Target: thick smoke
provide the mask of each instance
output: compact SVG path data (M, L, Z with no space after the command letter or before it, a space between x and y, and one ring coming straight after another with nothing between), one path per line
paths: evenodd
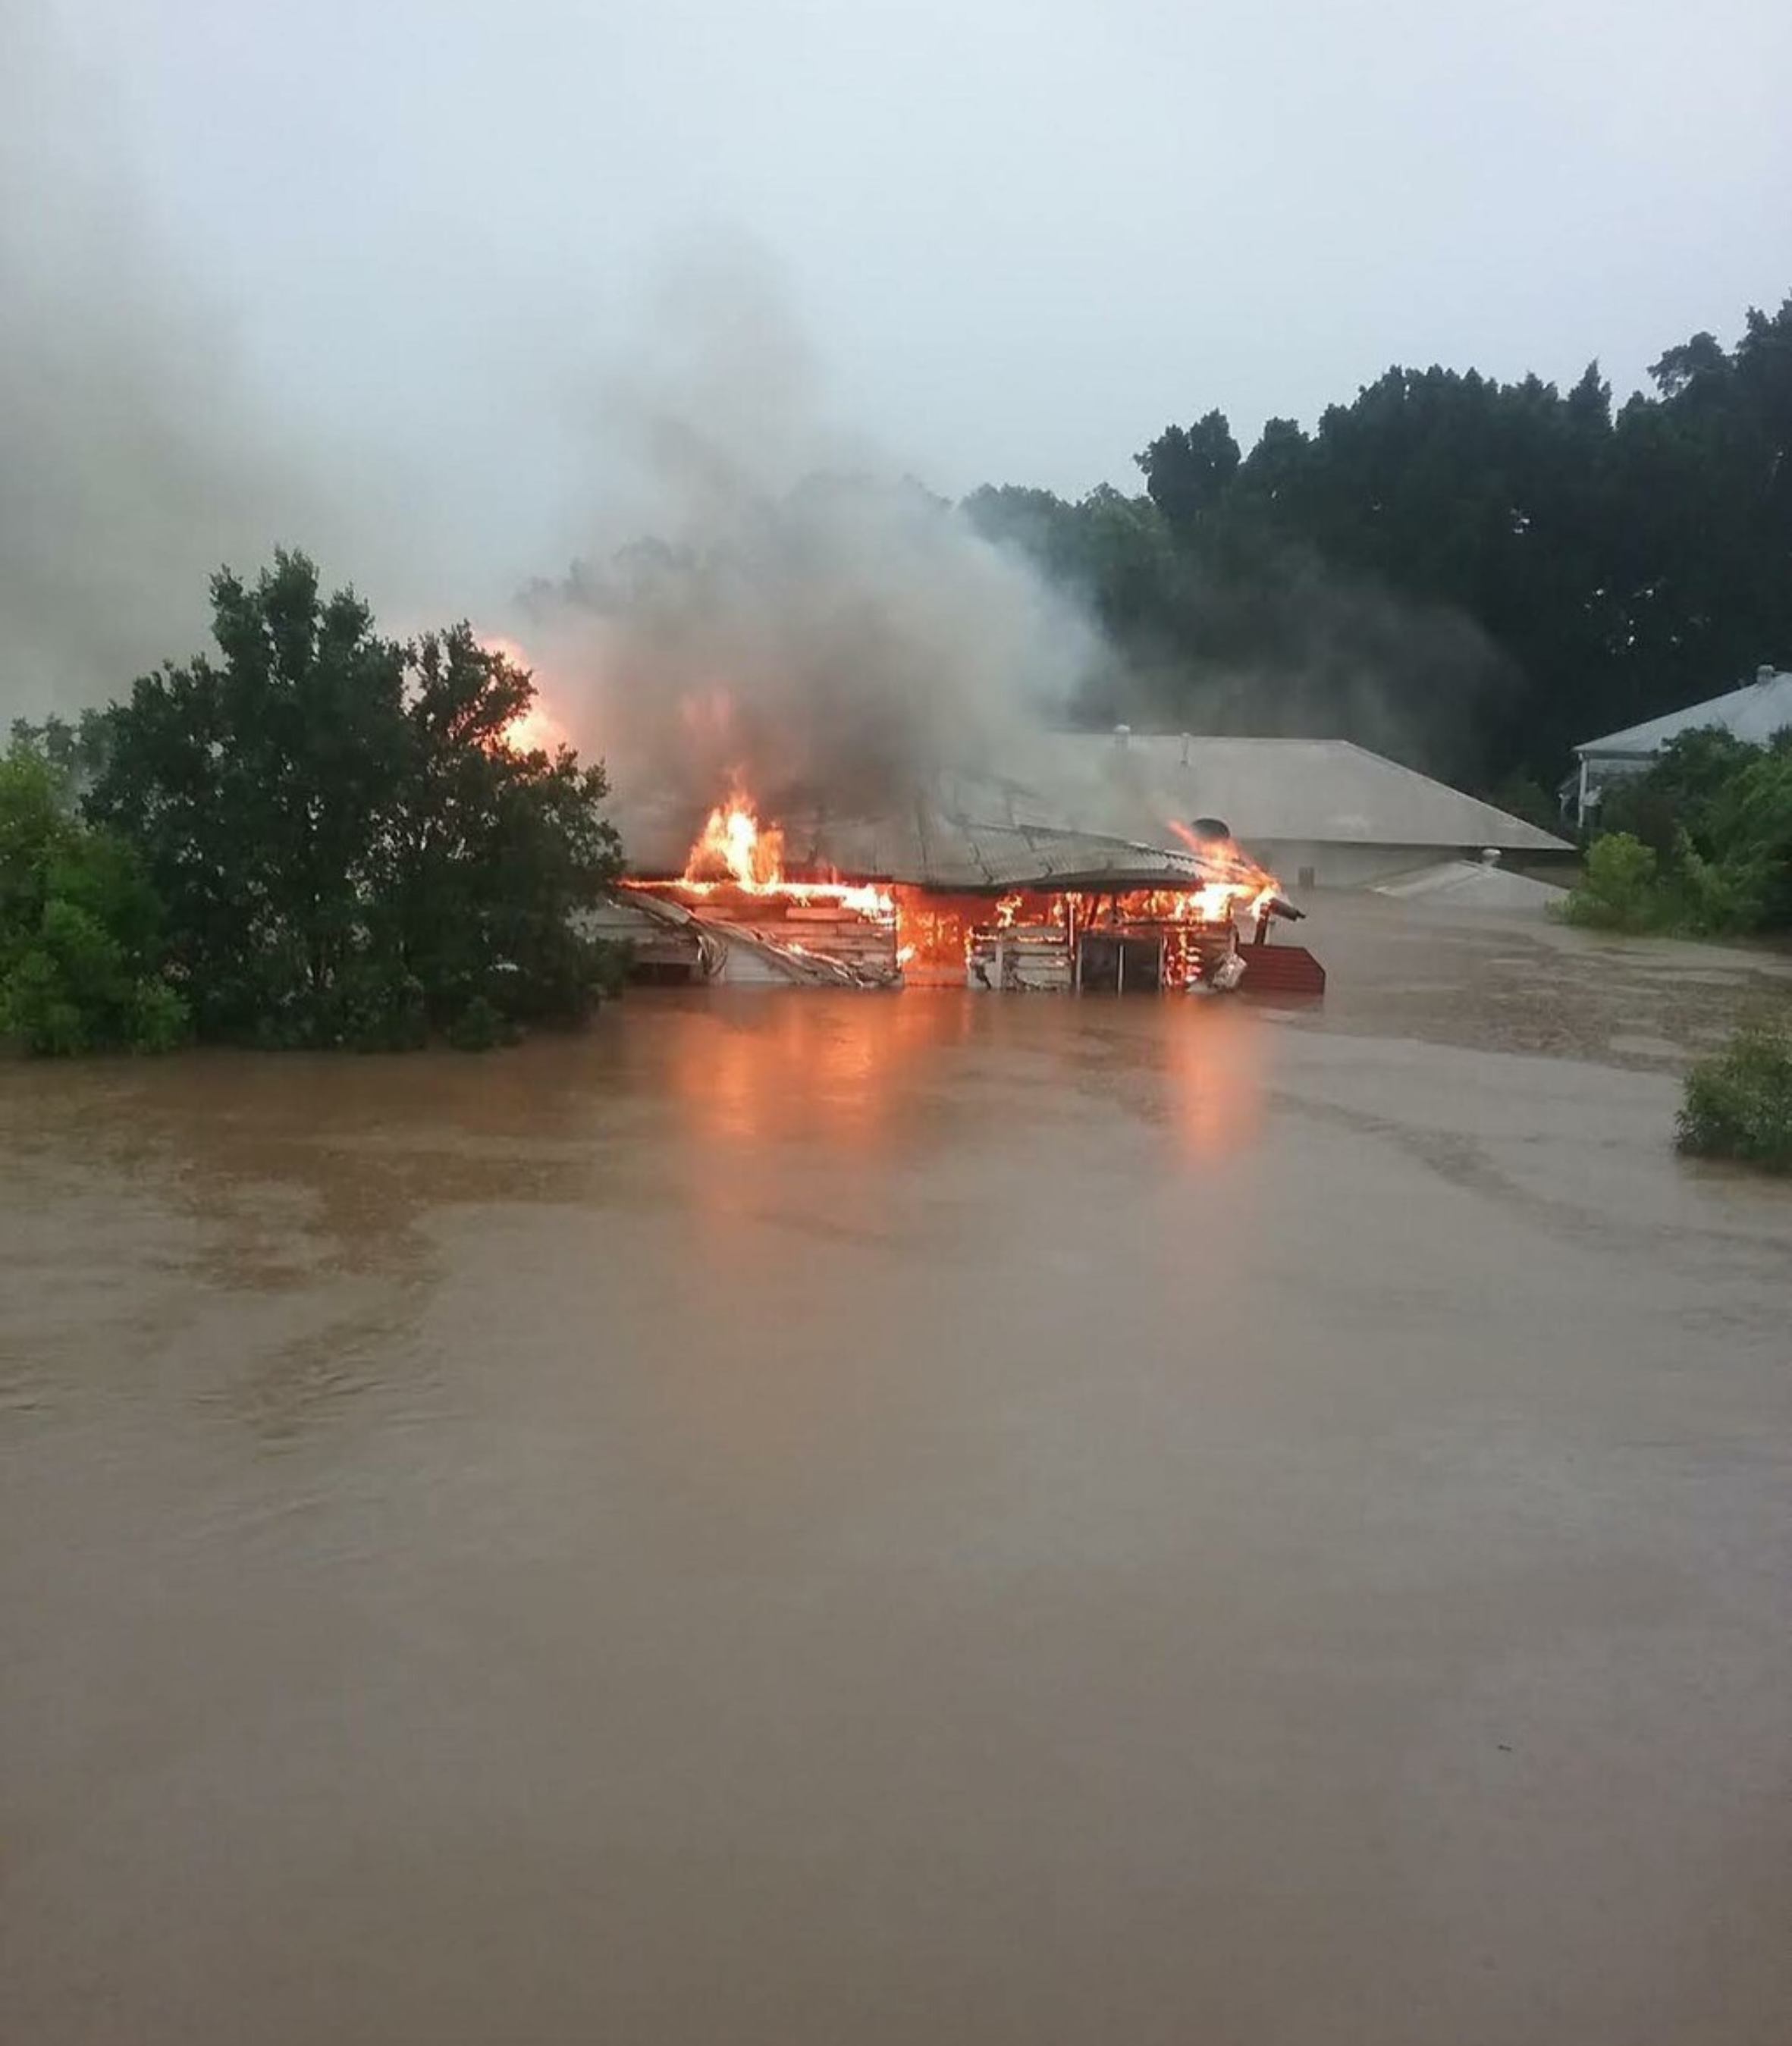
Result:
M987 771L1027 728L1063 716L1099 652L1084 616L1021 558L980 537L960 513L859 445L846 445L824 427L809 356L764 265L738 251L684 266L656 304L652 350L606 386L599 450L628 457L633 506L605 508L610 528L645 534L530 592L525 638L541 659L558 717L608 761L621 809L678 805L695 819L736 778L772 813L821 804L837 813L867 815L906 804L944 773Z
M814 797L879 808L944 768L989 760L1016 722L1069 702L1093 643L1072 608L887 463L825 424L817 370L771 264L748 243L732 238L686 252L642 307L639 340L595 376L566 330L544 322L493 375L511 403L532 390L559 430L554 463L510 465L532 532L561 531L585 566L533 593L523 623L491 612L477 621L527 643L559 725L611 765L622 808L674 801L698 816L737 774L770 806ZM140 199L113 80L71 61L50 6L0 0L0 71L11 87L0 149L0 601L8 633L0 716L74 708L123 693L137 673L206 643L208 577L225 562L250 573L283 543L312 550L330 581L353 579L395 631L463 612L521 570L527 542L493 525L472 471L428 477L423 454L346 443L256 387L228 314ZM562 519L553 512L557 473L579 478ZM445 547L481 555L457 585Z
M7 82L7 117L0 125L0 612L7 638L0 680L0 717L65 710L125 693L134 676L165 657L189 654L207 639L209 574L226 562L250 573L282 542L322 550L325 567L377 580L392 550L380 538L401 527L375 500L392 477L372 487L362 466L350 478L304 448L307 426L254 392L243 373L228 313L190 273L134 193L112 80L71 60L52 8L35 0L0 0L0 74Z
M740 239L686 254L643 306L637 344L597 377L568 324L539 321L492 377L512 414L542 395L537 427L553 458L503 464L508 498L447 419L435 454L347 442L255 387L228 312L140 199L112 81L71 64L41 0L0 0L0 71L10 87L0 137L0 617L7 629L0 717L67 711L125 693L136 674L206 643L208 576L225 562L250 573L281 543L313 550L330 581L353 579L396 632L472 611L537 661L553 720L611 767L620 820L675 812L689 829L736 778L773 813L888 812L948 774L1028 773L1029 734L1065 722L1199 723L1212 730L1347 731L1414 757L1447 757L1437 733L1406 737L1377 714L1382 677L1417 662L1445 720L1485 651L1460 625L1412 620L1296 580L1265 616L1236 621L1191 701L1186 657L1126 668L1103 643L1079 596L1052 586L1019 547L998 544L870 446L830 424L817 368L772 264ZM485 590L512 585L543 533L558 531L578 566L531 589L520 619L480 611ZM378 373L358 336L343 336L346 363ZM551 504L566 477L577 478L563 516Z

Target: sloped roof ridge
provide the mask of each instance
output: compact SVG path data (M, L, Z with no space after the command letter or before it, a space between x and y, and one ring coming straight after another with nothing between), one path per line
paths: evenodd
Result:
M1787 720L1792 723L1792 670L1775 670L1725 691L1578 743L1573 750L1577 754L1651 751L1654 745L1683 733L1713 724L1730 727L1748 711L1784 693Z

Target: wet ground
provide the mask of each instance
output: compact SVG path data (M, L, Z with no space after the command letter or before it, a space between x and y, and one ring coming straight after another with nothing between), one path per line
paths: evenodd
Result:
M1298 1018L1227 1002L785 994L632 997L585 1036L483 1060L191 1059L0 1071L0 2038L30 2046L558 2042L1346 2042L1371 2046L1782 2046L1792 2034L1792 1192L1674 1160L1669 1144L1681 1062L1744 1006L1792 994L1761 959L1339 901L1308 926L1334 976L1324 1010Z

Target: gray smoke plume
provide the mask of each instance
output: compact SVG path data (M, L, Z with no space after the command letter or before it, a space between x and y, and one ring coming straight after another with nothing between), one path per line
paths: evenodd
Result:
M1210 581L1197 587L1196 600L1215 652L1192 657L1181 647L1155 662L1148 647L1099 677L1079 708L1086 721L1167 728L1173 723L1209 735L1345 739L1446 779L1472 775L1485 748L1485 728L1516 695L1514 664L1475 620L1460 611L1396 596L1380 584L1330 566L1310 549L1284 543L1265 550L1245 592Z
M695 821L738 778L770 816L810 805L862 816L906 804L944 772L987 770L1025 729L1062 716L1099 653L1094 631L1079 608L1016 554L983 539L962 515L864 447L830 434L823 423L809 357L767 268L740 248L682 266L656 304L651 351L606 384L599 447L628 456L633 488L604 507L609 527L652 535L582 561L562 580L529 591L525 636L558 719L608 762L624 820L635 805L679 804Z
M396 482L388 463L357 463L353 488L326 483L316 431L253 389L241 368L228 312L188 271L135 193L112 80L71 59L53 8L37 0L0 0L0 75L7 83L7 117L0 125L0 613L7 639L0 679L0 718L71 708L126 692L133 677L164 658L191 654L207 639L209 574L227 562L249 573L281 543L324 550L324 566L379 581L398 522L377 496Z

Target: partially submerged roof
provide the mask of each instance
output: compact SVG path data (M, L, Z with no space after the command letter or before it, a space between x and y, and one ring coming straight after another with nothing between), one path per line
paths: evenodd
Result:
M1681 734L1717 725L1748 743L1765 746L1779 731L1792 727L1792 672L1762 670L1754 681L1744 687L1576 746L1573 751L1581 758L1647 759L1653 756Z
M1567 890L1482 861L1454 860L1432 866L1376 886L1373 892L1395 899L1432 905L1453 912L1462 908L1543 912L1566 895Z
M1547 852L1569 849L1553 835L1436 780L1341 739L1211 738L1090 733L1051 735L1032 742L1016 776L1032 786L1015 799L1015 815L1047 816L1068 827L1162 842L1169 821L1209 816L1224 820L1242 846L1346 843Z
M948 890L975 891L1044 883L1051 886L1198 886L1207 876L1199 861L1184 848L1130 842L1112 836L1066 829L1041 821L998 817L988 821L951 812L934 800L918 798L903 809L869 818L833 816L816 809L780 812L786 870L794 874L840 872ZM692 835L687 822L625 814L621 822L631 867L644 874L677 874L685 863Z
M782 826L786 866L791 873L838 871L946 889L1011 888L1025 883L1194 886L1208 875L1172 829L1172 820L1220 818L1247 852L1277 844L1358 843L1419 848L1550 851L1569 849L1551 834L1421 774L1345 741L1088 734L1040 734L1018 744L1000 776L944 776L936 789L875 816L845 816L817 805L768 809L765 821ZM678 809L628 801L625 789L617 816L634 871L648 875L680 872L701 819Z

